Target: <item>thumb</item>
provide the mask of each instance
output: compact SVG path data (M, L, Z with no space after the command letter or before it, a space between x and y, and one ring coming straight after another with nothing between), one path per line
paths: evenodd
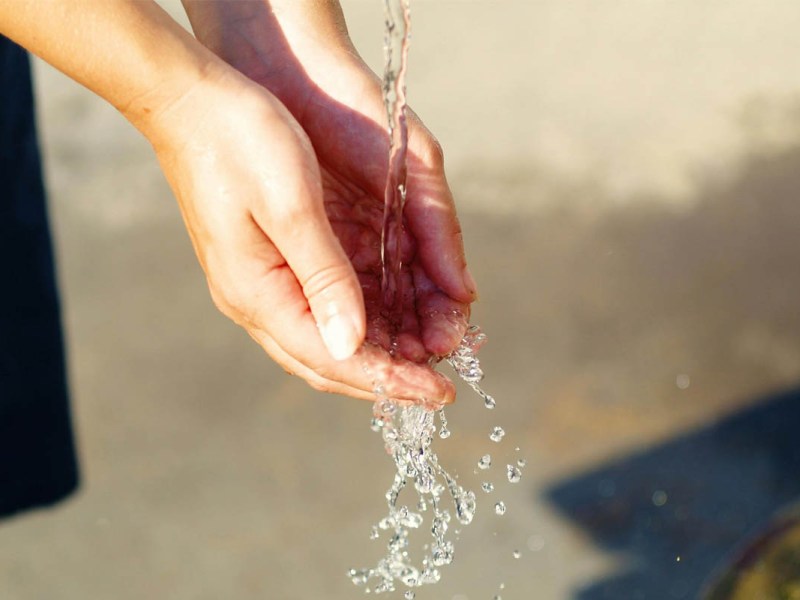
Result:
M321 189L312 185L303 190L297 190L292 199L279 208L269 207L264 211L264 224L257 214L256 220L277 248L300 285L323 341L331 356L337 360L344 360L352 356L361 345L365 337L366 321L363 294L358 279L351 263L332 228L323 206Z

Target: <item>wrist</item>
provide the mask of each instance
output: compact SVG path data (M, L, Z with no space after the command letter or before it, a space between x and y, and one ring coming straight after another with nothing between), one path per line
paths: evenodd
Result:
M139 129L162 158L180 151L203 135L204 131L216 131L221 134L230 132L229 124L220 123L220 119L245 121L253 110L263 110L263 97L268 93L220 61L208 64L185 81L173 82L163 91L163 95L147 103L158 107L137 120L128 117Z
M302 92L310 79L315 80L333 65L339 70L347 64L364 66L349 37L339 3L333 0L252 0L232 2L221 0L182 0L197 39L204 45L230 65L275 93L285 101Z

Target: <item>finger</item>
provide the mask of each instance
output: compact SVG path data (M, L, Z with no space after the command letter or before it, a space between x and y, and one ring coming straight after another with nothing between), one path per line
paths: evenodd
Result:
M442 151L437 142L417 120L409 119L412 126L408 174L408 197L405 212L410 231L417 241L417 257L435 284L456 300L467 303L477 300L477 286L467 267L460 224L457 217L453 196L445 177Z
M364 400L374 401L376 397L374 392L356 388L345 383L325 378L298 361L283 350L271 337L261 330L247 331L255 341L290 375L295 375L303 379L313 388L317 390L351 397Z
M362 294L355 272L331 226L323 206L319 172L314 155L295 149L295 155L284 161L284 173L269 191L269 196L254 204L253 216L284 258L301 288L304 299L302 304L309 307L326 347L334 359L343 360L353 355L363 341L365 333L365 314ZM293 178L286 173L295 173Z
M209 283L215 302L228 316L241 325L286 369L303 377L314 387L359 398L374 398L373 390L380 383L390 397L416 402L448 403L454 401L455 391L451 381L426 365L391 359L387 352L370 346L349 359L337 361L327 351L298 281L272 244L252 221L231 229L239 232L238 236L227 236L224 243L217 243L208 263L210 267Z
M415 265L413 272L417 296L416 306L419 316L422 341L427 351L437 356L444 356L455 350L465 335L468 324L470 309L469 304L456 301L448 295L444 293L428 278L426 273L419 265Z
M445 376L425 365L414 364L408 361L393 359L384 351L372 345L364 345L353 358L345 361L337 361L327 358L328 362L311 368L286 352L279 343L263 331L254 330L249 333L285 370L306 380L314 389L373 401L377 398L376 389L380 388L382 396L418 403L449 404L455 400L455 390L453 384Z

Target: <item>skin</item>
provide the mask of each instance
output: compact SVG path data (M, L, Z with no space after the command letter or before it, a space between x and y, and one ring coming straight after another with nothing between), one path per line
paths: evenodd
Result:
M382 381L388 395L402 399L446 404L455 398L452 383L428 366L429 359L452 351L462 336L476 287L466 268L459 228L438 144L415 116L410 119L410 155L403 276L406 290L401 330L395 333L380 313L380 231L388 146L379 83L352 48L338 3L322 1L184 2L198 40L187 34L152 1L0 0L0 31L108 100L149 139L176 197L217 308L242 327L287 371L300 376L317 389L373 400L375 380ZM396 333L397 356L386 351Z

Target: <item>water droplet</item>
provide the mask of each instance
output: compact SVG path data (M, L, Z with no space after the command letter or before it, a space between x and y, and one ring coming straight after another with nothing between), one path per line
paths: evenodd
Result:
M492 483L488 482L483 482L481 485L482 490L487 493L491 493L494 489L494 485Z
M496 403L495 399L491 396L490 395L486 395L484 399L484 403L486 408L491 410L491 409L495 409Z
M464 492L463 491L456 498L456 515L459 521L463 524L469 524L475 516L476 506L475 494L472 492Z
M518 550L514 550L512 554L515 559L519 559L521 556L521 552Z
M660 507L666 504L668 499L668 496L666 492L662 490L656 490L652 495L651 499L654 506Z
M495 595L493 598L493 600L502 600L502 597L499 595Z
M441 439L446 439L450 437L451 433L448 428L447 420L443 409L439 409L438 412L441 422L441 426L439 434Z
M415 593L411 590L409 590L404 593L404 596L405 600L414 600L415 596Z
M518 459L517 462L518 467L523 468L527 465L527 460L525 459Z
M432 561L435 566L443 566L451 564L453 560L453 543L448 541L441 545L434 546L432 550Z
M379 533L378 527L374 526L373 526L370 532L370 536L369 536L371 540L375 540L379 538L380 534Z
M534 534L529 537L526 544L529 550L533 552L537 552L543 549L545 545L545 541L543 537L539 535Z
M515 483L519 482L521 478L521 474L520 470L516 467L512 465L507 465L507 477L510 483Z
M487 455L482 456L478 463L478 467L483 470L489 469L491 465L491 457L489 454L485 454Z
M380 400L376 408L378 416L386 417L390 417L397 412L397 404L389 399Z
M367 583L369 572L367 569L351 569L348 571L348 575L353 583L358 586L364 585Z
M500 516L504 515L506 511L506 506L504 502L500 501L495 504L495 513Z
M494 442L500 442L503 438L506 432L500 426L495 426L492 431L489 437Z

